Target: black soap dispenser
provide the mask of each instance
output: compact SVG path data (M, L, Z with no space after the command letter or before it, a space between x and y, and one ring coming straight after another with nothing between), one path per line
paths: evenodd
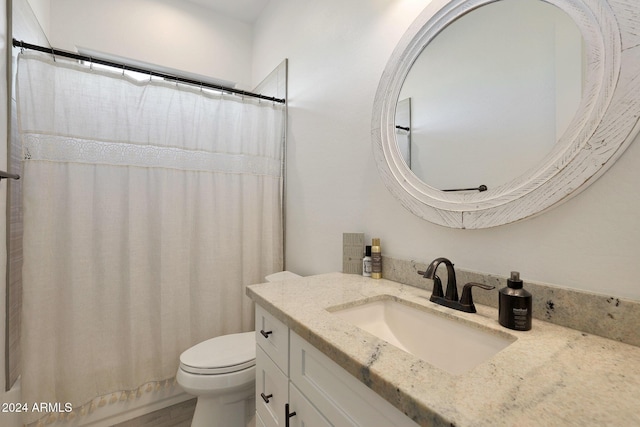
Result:
M532 300L532 294L523 289L523 283L518 272L512 271L510 277L507 281L507 287L503 288L499 291L499 323L503 326L511 329L525 331L531 329Z

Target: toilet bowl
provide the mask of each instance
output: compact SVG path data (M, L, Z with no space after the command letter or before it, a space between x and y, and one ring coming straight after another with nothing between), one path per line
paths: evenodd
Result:
M244 427L255 411L255 360L256 354L255 331L221 336L202 342L190 348L181 354L179 367L176 378L179 385L188 393L198 397L191 427Z
M177 383L189 394L197 396L197 401L191 427L245 427L255 412L255 366L256 350L255 331L221 336L204 341L190 348L181 354L179 367L176 377ZM287 270L264 277L269 282L302 277Z

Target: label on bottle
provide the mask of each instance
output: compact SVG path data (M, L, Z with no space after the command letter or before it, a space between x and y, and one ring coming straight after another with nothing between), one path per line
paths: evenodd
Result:
M503 326L511 329L523 331L530 330L532 325L531 320L532 301L531 296L520 296L508 295L506 288L499 291L499 323Z
M372 258L370 257L365 257L363 260L363 276L367 277L371 277L372 269Z
M530 327L528 324L528 308L514 308L512 309L513 313L513 324L515 329L522 330L526 330Z
M372 252L371 257L371 268L372 278L381 278L382 268L382 254L379 252Z

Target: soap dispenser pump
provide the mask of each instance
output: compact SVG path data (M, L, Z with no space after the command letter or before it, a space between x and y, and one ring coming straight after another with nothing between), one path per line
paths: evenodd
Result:
M525 331L531 329L532 299L532 295L523 288L523 283L518 272L512 271L510 277L507 281L507 287L503 288L499 291L499 323L503 326L511 329Z

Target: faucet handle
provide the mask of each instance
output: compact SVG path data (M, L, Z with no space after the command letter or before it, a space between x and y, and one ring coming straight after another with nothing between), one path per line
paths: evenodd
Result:
M441 280L438 276L434 274L433 281L432 294L430 300L435 302L434 298L440 298L444 297L444 294ZM431 273L427 270L428 271L417 271L417 274L422 276L427 279Z
M444 297L444 294L441 280L438 275L434 275L432 293L430 301L434 301L434 298L440 298Z
M478 287L485 290L490 290L495 289L495 286L487 285L479 283L474 282L470 282L464 285L462 295L459 302L461 307L461 310L467 312L471 313L475 313L476 311L472 296L472 287Z

